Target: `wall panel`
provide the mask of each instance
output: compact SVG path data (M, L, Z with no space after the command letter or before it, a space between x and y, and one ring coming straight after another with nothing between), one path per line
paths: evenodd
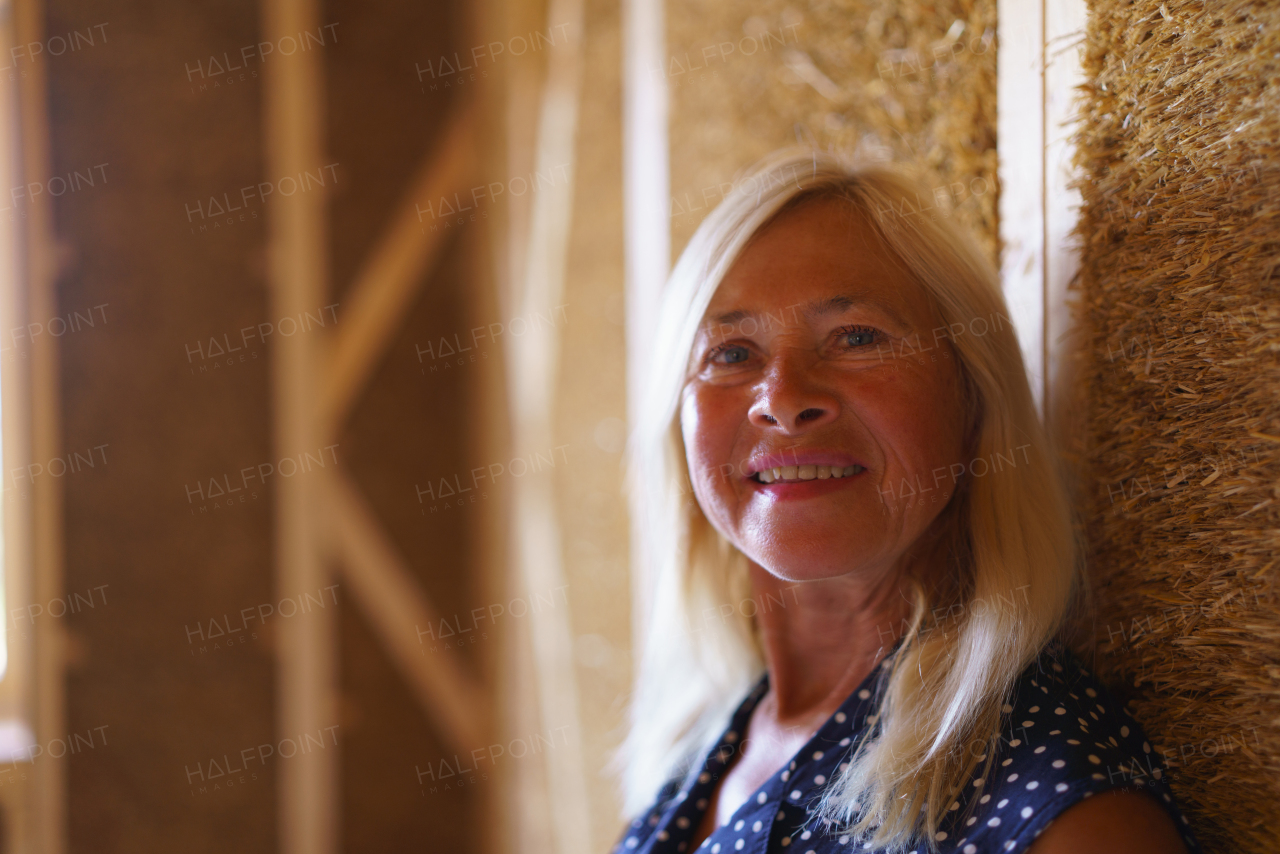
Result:
M721 197L738 172L775 148L798 143L863 155L909 160L921 167L929 186L938 188L937 208L923 214L954 213L976 231L994 263L997 245L995 125L996 53L995 0L888 4L847 0L792 4L776 2L745 5L697 0L668 4L666 67L650 69L670 86L671 167L673 252L678 254L702 218Z
M1280 255L1280 111L1276 78L1280 13L1273 3L1095 2L1090 4L1085 115L1079 140L1084 201L1081 293L1085 343L1081 359L1084 497L1098 611L1094 628L1102 673L1126 687L1155 747L1169 758L1171 781L1209 850L1262 852L1275 850L1280 734L1275 711L1280 695L1280 598L1277 587L1280 378L1275 346L1280 329L1275 272Z
M244 1L205 8L62 2L46 3L48 33L82 32L100 23L97 45L43 60L49 80L52 175L103 166L96 185L57 198L55 232L66 248L57 293L59 313L105 306L96 326L60 338L65 450L103 446L97 465L64 478L67 592L103 586L96 604L61 619L68 636L66 727L73 733L100 727L107 742L65 758L70 852L271 851L275 846L275 762L230 774L224 761L246 747L275 742L272 635L253 626L238 631L237 611L276 601L272 584L272 510L270 492L256 487L215 495L209 482L236 479L241 468L271 461L268 357L261 343L236 341L241 328L274 322L268 310L263 264L265 232L261 206L214 215L210 201L264 180L260 143L261 78L213 72L209 59L259 42L258 6ZM241 350L225 354L224 335Z

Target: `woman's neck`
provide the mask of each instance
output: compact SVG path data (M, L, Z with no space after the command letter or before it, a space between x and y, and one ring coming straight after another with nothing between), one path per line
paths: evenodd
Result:
M771 707L780 723L828 716L866 678L900 636L904 620L910 620L911 606L899 572L888 572L883 579L872 581L848 577L800 582L785 582L752 562L750 574L758 609L757 614L770 680Z

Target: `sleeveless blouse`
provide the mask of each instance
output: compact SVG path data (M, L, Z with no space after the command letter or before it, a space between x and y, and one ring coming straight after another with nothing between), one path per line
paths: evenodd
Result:
M931 845L920 840L918 854L934 849L942 854L971 854L1024 851L1057 816L1078 802L1104 791L1125 788L1149 792L1172 818L1192 853L1200 850L1168 787L1165 770L1138 723L1068 651L1045 652L1022 674L1004 711L1002 732L993 762L980 761L972 782L951 806ZM881 663L791 760L774 774L695 850L699 854L841 854L872 849L839 829L826 827L813 812L827 786L836 779L867 728L875 726ZM754 709L768 688L767 673L737 708L717 745L708 752L697 772L666 784L653 807L632 821L613 850L617 854L684 854L706 811L716 784L728 769Z

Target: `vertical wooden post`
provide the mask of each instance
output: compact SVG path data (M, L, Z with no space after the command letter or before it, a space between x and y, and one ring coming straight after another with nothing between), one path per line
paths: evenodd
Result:
M63 530L61 481L55 477L32 481L30 508L22 522L30 527L20 533L29 538L29 563L14 568L31 572L28 591L35 601L48 601L63 594ZM28 409L15 414L30 419L29 446L17 450L29 453L29 460L46 460L62 454L58 349L51 335L33 339L27 388L17 390ZM42 621L32 626L31 675L28 713L34 725L34 738L40 743L66 732L63 629L57 621ZM25 293L17 296L18 311L23 318L57 316L56 269L52 202L30 204L24 244ZM29 841L38 854L61 854L66 848L67 828L65 762L39 762L31 764ZM19 80L19 146L23 182L44 182L51 171L45 64L33 63ZM43 42L44 9L39 0L21 0L12 6L14 39L19 43ZM21 558L24 544L14 542L15 556ZM12 400L6 388L5 402Z
M1072 163L1075 150L1074 141L1081 97L1078 88L1084 81L1083 52L1087 14L1086 0L1061 0L1045 4L1045 177L1045 297L1044 342L1045 384L1044 418L1048 427L1065 442L1074 442L1078 429L1071 419L1081 411L1064 400L1071 387L1068 337L1071 332L1071 313L1068 306L1068 289L1080 266L1080 248L1073 233L1079 219L1082 202L1080 191L1069 186L1077 174Z
M1064 365L1064 338L1068 332L1067 287L1078 266L1078 252L1069 239L1078 217L1079 194L1066 186L1071 179L1071 122L1081 70L1079 48L1086 16L1085 0L1034 1L998 0L999 31L997 136L999 149L1001 270L1004 291L1020 340L1032 390L1046 422L1050 419L1050 402L1056 395Z
M547 74L542 95L535 153L535 172L546 174L565 163L567 181L540 189L532 200L524 267L512 302L518 316L555 316L563 289L574 193L574 163L584 34L584 0L552 0L547 11L550 26L565 26L572 38L547 50ZM563 734L564 742L543 753L550 791L551 825L557 854L586 854L590 849L590 820L585 808L588 803L569 608L545 609L528 617L542 728ZM507 350L510 404L515 450L525 453L554 446L554 403L558 377L559 333L553 325L538 323L524 336L514 337ZM553 480L545 478L519 478L514 482L512 554L516 576L531 596L564 588L561 531Z
M1001 192L999 203L999 225L1002 245L1001 276L1005 295L1020 342L1029 380L1038 406L1044 406L1044 225L1043 0L998 0L997 109L998 170Z
M629 432L633 430L647 379L648 351L654 339L659 302L671 264L671 239L667 77L664 73L665 29L664 3L641 0L624 0L624 127L623 134L625 229L627 376L627 416ZM642 510L633 502L631 548L632 629L633 658L638 662L644 648L644 635L648 622L651 579L646 571L648 563L637 515Z
M322 70L318 51L302 51L265 65L264 115L267 178L276 181L322 166L323 112ZM294 738L335 726L335 641L331 610L319 608L302 619L281 622L277 639L278 667L278 731L281 738ZM268 214L270 303L273 317L297 316L324 304L326 292L325 195L314 189L275 199ZM338 839L337 750L300 752L278 764L280 849L285 854L334 854ZM321 339L313 334L278 338L272 348L274 445L277 458L296 456L328 444L320 429L319 408ZM281 478L276 487L276 585L280 597L296 596L328 586L320 520L323 472L310 472L307 478ZM315 0L265 0L262 38L274 42L318 27Z

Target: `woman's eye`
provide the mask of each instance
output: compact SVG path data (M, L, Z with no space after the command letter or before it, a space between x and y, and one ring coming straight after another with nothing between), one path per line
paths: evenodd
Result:
M842 329L839 334L839 339L842 344L852 347L863 347L873 345L876 341L876 330L867 328Z
M724 365L736 364L745 361L749 358L749 352L746 347L735 345L730 345L719 348L712 353L709 360L716 363Z

